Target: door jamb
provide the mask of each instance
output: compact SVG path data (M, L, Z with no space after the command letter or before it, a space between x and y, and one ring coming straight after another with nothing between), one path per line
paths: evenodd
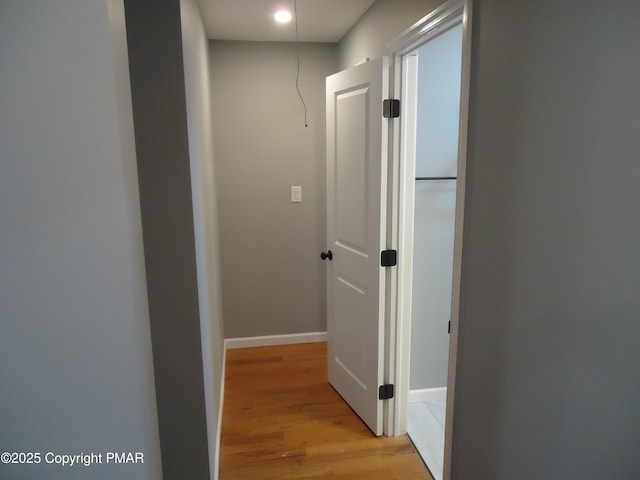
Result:
M396 397L389 404L385 413L385 434L396 436L406 433L409 388L410 326L413 237L413 188L407 188L407 182L414 179L415 163L414 140L415 132L407 132L403 125L411 122L415 125L416 108L405 103L401 109L401 117L398 122L390 122L388 204L388 244L398 246L398 267L387 281L388 320L387 343L387 369L390 381L396 385ZM455 232L454 239L454 262L446 414L444 462L444 479L451 479L451 459L453 440L453 415L459 322L460 279L461 275L464 202L466 176L471 47L471 30L472 0L449 0L410 28L390 43L390 98L401 98L412 88L416 88L407 69L416 68L415 62L409 59L405 68L403 59L431 38L461 21L463 26L460 112Z

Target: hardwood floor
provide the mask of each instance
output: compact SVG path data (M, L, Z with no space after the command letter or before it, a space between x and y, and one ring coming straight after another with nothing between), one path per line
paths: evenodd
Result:
M259 479L288 480L298 479L351 480L430 480L431 477L406 437L375 437L328 383L326 373L326 343L304 344L227 350L225 388L220 459L220 480L255 480Z

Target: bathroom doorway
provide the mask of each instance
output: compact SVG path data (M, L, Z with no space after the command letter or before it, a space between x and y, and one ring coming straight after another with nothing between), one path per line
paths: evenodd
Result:
M468 88L468 28L469 2L448 2L424 20L423 25L399 40L395 50L395 79L403 108L397 135L400 140L398 147L399 208L398 245L403 253L398 274L398 374L402 397L398 402L398 431L407 431L435 480L450 478L447 468L451 438L451 413L457 326L457 297L459 293L459 276L466 135L466 103Z

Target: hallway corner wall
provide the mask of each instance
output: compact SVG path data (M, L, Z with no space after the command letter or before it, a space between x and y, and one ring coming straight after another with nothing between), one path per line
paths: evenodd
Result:
M217 435L222 419L218 417L221 406L223 386L224 337L223 329L219 241L214 152L214 136L211 115L208 43L198 5L195 0L181 0L180 5L188 132L196 255L203 362L210 472L211 478L217 478L219 466L216 462L219 448Z
M212 365L207 361L205 367L202 361L213 353L207 350L212 332L207 331L211 321L206 316L207 299L201 296L208 289L201 284L207 269L202 269L202 239L201 218L193 218L205 210L197 201L200 197L199 183L192 188L192 159L195 166L207 161L202 144L190 145L189 128L194 129L194 122L189 123L185 77L191 78L191 68L185 73L180 0L157 2L150 0L125 0L131 85L149 306L163 475L165 479L186 478L197 480L209 480L211 476L212 454L209 439L212 421L209 402L214 389L213 380L204 376L211 372ZM191 111L191 119L207 117ZM202 93L196 87L189 95Z

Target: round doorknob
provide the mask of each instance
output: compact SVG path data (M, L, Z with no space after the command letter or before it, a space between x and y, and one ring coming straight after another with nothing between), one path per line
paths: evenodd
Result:
M322 252L320 256L322 260L323 260L327 259L332 260L333 256L331 250L329 250L325 253L326 252Z

